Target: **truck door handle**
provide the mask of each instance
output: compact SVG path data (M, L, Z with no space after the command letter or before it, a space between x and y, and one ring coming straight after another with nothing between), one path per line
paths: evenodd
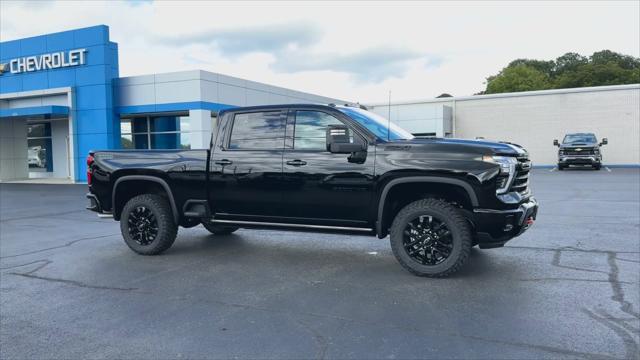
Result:
M224 166L227 165L231 165L233 162L227 159L222 159L220 160L215 160L214 162L215 164Z
M307 164L307 162L297 159L295 160L291 160L286 162L286 164L293 166L303 166Z

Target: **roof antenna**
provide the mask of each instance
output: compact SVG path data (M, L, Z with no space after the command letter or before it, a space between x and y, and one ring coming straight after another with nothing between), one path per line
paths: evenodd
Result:
M388 101L388 127L387 132L388 138L388 142L390 142L390 131L391 119L390 121L391 115L391 90L389 90Z

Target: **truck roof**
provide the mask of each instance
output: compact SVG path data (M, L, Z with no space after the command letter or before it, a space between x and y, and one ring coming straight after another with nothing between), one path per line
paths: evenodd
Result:
M343 104L339 105L333 104L302 103L297 103L295 104L284 104L262 105L255 106L237 107L230 108L221 110L219 113L219 116L227 112L251 111L254 110L262 110L277 109L285 107L288 108L306 108L329 109L334 109L338 106L357 107L357 105L349 104Z

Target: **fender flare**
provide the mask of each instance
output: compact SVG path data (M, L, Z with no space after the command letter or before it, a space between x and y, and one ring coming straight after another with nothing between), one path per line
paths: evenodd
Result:
M385 201L389 191L396 185L406 183L441 183L459 186L463 188L467 193L473 207L479 206L478 198L470 184L460 179L435 176L411 176L396 179L389 181L385 186L381 194L378 204L378 211L376 225L376 232L380 237L382 233L382 224Z
M179 215L177 207L175 203L175 199L169 186L166 181L160 178L154 176L144 175L126 175L117 179L114 185L112 192L112 205L115 210L116 191L118 186L122 183L128 181L142 180L143 181L151 181L160 184L164 189L167 193L172 211L175 223L179 225Z

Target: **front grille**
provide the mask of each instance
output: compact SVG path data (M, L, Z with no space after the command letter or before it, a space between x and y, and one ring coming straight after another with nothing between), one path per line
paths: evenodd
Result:
M526 157L519 157L518 162L516 166L516 172L512 183L509 190L511 192L518 192L520 195L525 196L529 193L529 175L531 167L531 161Z
M565 155L593 155L594 153L594 148L566 148L563 150Z

